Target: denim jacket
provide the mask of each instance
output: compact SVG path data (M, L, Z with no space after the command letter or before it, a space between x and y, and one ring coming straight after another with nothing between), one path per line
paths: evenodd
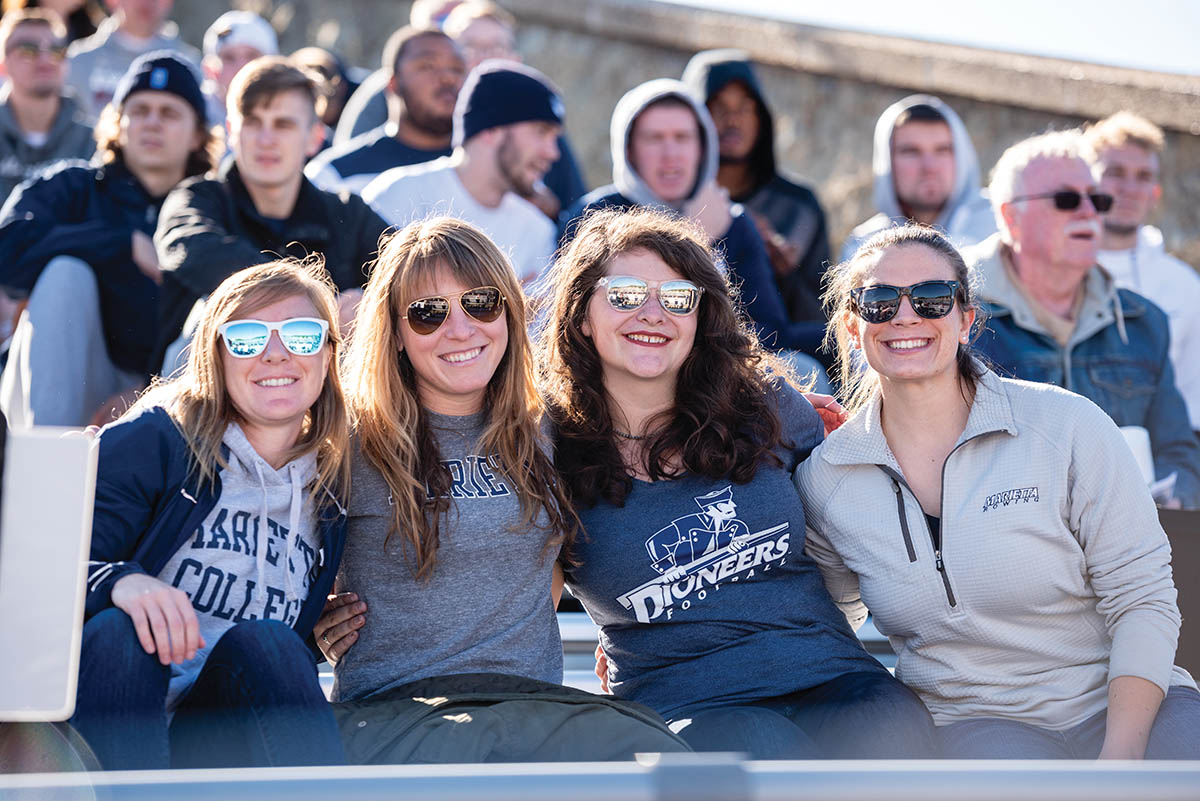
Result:
M1191 428L1185 402L1177 388L1168 355L1169 335L1167 316L1158 306L1137 293L1118 288L1099 265L1085 276L1085 294L1074 333L1063 348L1036 319L1024 295L1011 281L1002 262L998 234L963 253L979 272L983 283L981 294L989 319L977 346L1001 373L1032 381L1052 383L1089 398L1107 412L1118 426L1143 426L1149 433L1157 478L1177 472L1175 494L1186 508L1200 508L1200 442Z

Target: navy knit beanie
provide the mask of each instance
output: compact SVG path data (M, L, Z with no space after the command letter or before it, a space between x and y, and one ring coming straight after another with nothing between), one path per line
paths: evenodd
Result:
M132 93L145 90L152 90L168 92L176 95L188 103L196 113L201 124L207 124L205 99L193 67L172 51L156 51L139 56L130 66L117 85L112 100L115 106L121 106Z
M492 58L479 64L467 77L457 99L453 121L453 146L458 147L477 133L491 128L527 121L545 121L561 125L564 121L565 108L557 90L546 76L534 69L518 63Z

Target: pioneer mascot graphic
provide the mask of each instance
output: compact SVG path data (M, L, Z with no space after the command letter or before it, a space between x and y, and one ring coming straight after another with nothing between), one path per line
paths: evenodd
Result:
M787 522L753 533L739 517L731 486L694 498L701 511L677 518L648 538L645 545L652 567L660 576L617 598L624 608L633 609L639 622L649 622L666 612L667 619L672 618L676 601L684 611L690 607L693 600L704 601L710 589L718 589L722 583L753 577L758 569L769 570L773 563L782 564L788 552L789 526Z

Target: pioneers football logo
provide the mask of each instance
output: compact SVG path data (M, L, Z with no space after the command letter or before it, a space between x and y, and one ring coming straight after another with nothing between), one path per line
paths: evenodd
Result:
M624 608L633 610L639 622L648 622L665 613L671 618L677 601L683 610L690 608L693 594L698 602L706 599L709 588L716 589L724 582L734 582L754 575L757 569L770 570L772 563L782 564L789 550L789 524L785 522L757 532L751 532L747 524L737 517L737 506L730 486L695 498L700 512L677 518L648 538L645 545L651 566L661 575L617 598Z

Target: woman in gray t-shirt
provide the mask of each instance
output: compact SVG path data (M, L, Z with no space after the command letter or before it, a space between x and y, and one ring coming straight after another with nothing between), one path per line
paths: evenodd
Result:
M545 388L557 431L556 462L586 530L574 548L566 582L600 627L609 687L615 695L652 706L697 750L745 751L757 758L874 757L924 756L931 752L933 723L919 700L866 652L827 593L816 565L804 552L804 514L789 474L822 437L821 419L790 382L780 361L762 350L737 310L704 234L688 221L650 210L599 213L586 220L552 276L555 295L543 341Z
M317 625L318 642L335 669L334 701L360 700L429 677L471 673L495 673L561 683L562 653L551 588L560 546L571 529L539 425L540 404L534 390L522 292L511 267L493 243L471 224L448 218L410 224L385 243L360 305L346 369L346 391L355 426L348 541L336 585L355 597Z

